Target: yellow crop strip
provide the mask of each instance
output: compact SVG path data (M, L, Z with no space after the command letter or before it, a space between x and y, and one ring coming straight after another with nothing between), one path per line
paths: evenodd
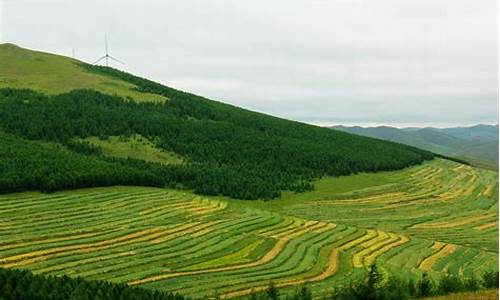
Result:
M457 221L429 223L416 224L411 228L419 228L438 229L442 229L460 227L466 225L472 224L482 220L497 216L497 213L488 213L490 214L480 215L479 214L466 217L468 218L458 219Z
M482 196L486 196L487 197L492 195L493 189L493 185L489 184L490 185L487 185L483 191L482 191L480 195Z
M191 203L182 202L178 203L177 203L162 205L147 209L143 210L139 212L139 215L145 215L153 213L159 211L167 209L174 209L183 208L187 206L193 206L195 205Z
M473 227L476 229L482 231L492 228L498 228L499 223L498 219L497 221L489 223L484 224L479 226Z
M373 252L369 255L364 258L364 263L366 267L370 266L374 263L378 256L402 245L410 241L409 237L405 236L398 236L394 234L390 233L390 235L394 235L394 236L398 238L396 240L391 236L391 240L392 242Z
M311 204L326 205L345 205L346 203L353 204L370 203L375 202L380 203L378 202L384 201L392 197L402 197L406 195L408 195L404 192L396 192L392 193L389 193L372 196L353 199L344 199L326 200L312 201Z
M352 262L354 267L358 268L363 266L363 260L365 256L373 251L372 249L376 248L382 243L386 242L387 239L391 236L385 232L381 231L377 231L378 234L376 238L370 240L359 245L360 247L364 248L364 249L354 254L352 258Z
M431 270L436 261L449 255L455 251L457 247L456 245L450 244L444 244L436 241L433 247L435 249L439 247L441 247L435 253L430 256L426 258L420 263L419 268L425 271L427 271Z
M200 222L194 222L185 224L181 224L165 232L163 236L157 238L150 241L153 244L157 244L161 243L183 236L195 233L199 231L206 230L212 226L226 220L219 220L216 222L208 222L204 223Z
M0 245L0 251L5 250L12 249L29 246L34 245L48 244L57 242L75 240L90 237L96 236L102 234L108 233L111 231L107 231L105 232L96 232L80 234L76 234L59 237L44 239L37 240L26 242L22 242L14 243L10 244Z
M221 266L229 264L238 264L245 260L246 257L252 252L260 245L265 241L263 240L257 240L238 251L230 254L207 261L181 269L180 271L186 271L204 269L208 268Z
M92 263L106 260L114 258L124 257L136 255L136 251L125 251L127 252L122 252L108 255L104 255L85 259L64 263L44 268L34 271L35 274L47 273L61 270L69 268L73 268L80 265Z

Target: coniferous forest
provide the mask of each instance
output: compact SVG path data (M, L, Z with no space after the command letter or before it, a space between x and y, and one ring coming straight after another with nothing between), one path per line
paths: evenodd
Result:
M84 300L174 300L184 300L191 299L180 295L158 291L130 287L125 284L116 284L103 281L90 281L79 278L72 278L65 276L60 277L35 275L28 271L12 269L12 270L0 268L0 299L5 300Z
M189 188L200 194L229 196L242 199L275 198L284 190L305 191L313 188L311 180L325 175L338 176L356 173L400 169L433 158L435 154L407 146L353 135L260 114L172 89L107 67L85 66L90 71L119 78L134 84L139 91L160 94L168 99L163 103L137 102L89 90L76 90L63 94L49 96L31 90L5 89L0 90L0 127L3 132L0 150L0 191L7 192L28 189L51 191L59 189L120 184L178 187ZM185 164L173 166L158 165L141 161L105 158L95 149L77 140L93 136L101 137L139 134L155 142L156 146L185 157Z

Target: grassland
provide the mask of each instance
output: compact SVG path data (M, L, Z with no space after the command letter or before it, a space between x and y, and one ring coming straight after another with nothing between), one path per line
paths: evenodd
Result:
M331 289L363 274L367 266L376 261L385 271L406 277L416 276L425 270L435 277L444 272L471 275L498 268L498 177L496 173L443 160L435 160L419 166L396 172L357 175L319 180L316 191L300 194L285 194L282 199L268 202L242 201L212 197L196 196L189 192L145 187L117 187L85 189L45 194L32 192L0 195L0 267L29 269L38 274L68 275L117 282L127 282L131 285L183 293L192 296L212 295L216 291L228 297L242 296L265 288L270 280L283 289L295 289L297 285L307 284L316 295L327 294Z
M85 72L79 61L71 58L35 51L28 51L12 44L0 44L0 88L6 87L31 89L49 94L58 94L70 91L76 89L93 89L107 94L120 96L126 98L132 99L136 101L163 102L166 98L155 94L139 92L135 90L135 86L124 81L96 74Z
M179 164L183 162L182 158L178 155L155 146L153 142L140 135L133 135L128 137L124 136L111 136L103 139L96 137L89 137L84 140L95 146L99 147L104 155L107 156L122 158L130 158L142 160L150 162L165 164Z

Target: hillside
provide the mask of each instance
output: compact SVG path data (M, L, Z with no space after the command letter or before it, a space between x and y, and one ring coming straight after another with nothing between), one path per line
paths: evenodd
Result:
M206 195L224 195L242 199L275 198L284 190L303 191L312 189L311 180L327 175L333 176L401 169L433 158L434 154L416 148L340 132L253 112L184 92L110 68L90 65L60 56L23 49L11 44L2 44L0 48L0 100L0 126L3 142L0 152L0 166L3 170L0 180L0 190L4 192L34 189L50 191L67 188L114 185L118 184L184 188ZM140 135L147 141L148 154L123 155L107 151L104 146L113 142L109 138L132 141L131 136ZM176 159L176 164L142 159L151 156L151 146ZM44 157L48 147L53 147L65 155L48 155L53 161L46 163L33 157ZM12 151L18 144L37 144L24 153ZM91 161L97 168L85 168L87 161ZM130 170L123 174L121 167ZM76 170L86 169L84 174ZM27 165L31 171L26 174Z
M444 155L463 159L477 166L484 167L496 170L498 167L498 157L499 129L498 125L478 125L470 127L434 128L429 127L423 128L404 128L400 129L388 126L372 127L361 127L357 126L353 127L337 126L331 128L346 132L400 143L409 145Z

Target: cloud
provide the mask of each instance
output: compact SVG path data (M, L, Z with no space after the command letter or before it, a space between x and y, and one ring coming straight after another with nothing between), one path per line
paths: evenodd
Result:
M497 4L495 0L484 0L479 3L466 0L395 0L367 1L355 0L307 1L303 0L249 1L219 0L119 1L5 0L2 18L4 40L33 48L70 55L74 47L78 58L91 61L103 54L103 35L108 32L111 54L127 62L127 70L185 90L244 107L306 122L326 124L349 123L416 124L460 124L498 122Z

